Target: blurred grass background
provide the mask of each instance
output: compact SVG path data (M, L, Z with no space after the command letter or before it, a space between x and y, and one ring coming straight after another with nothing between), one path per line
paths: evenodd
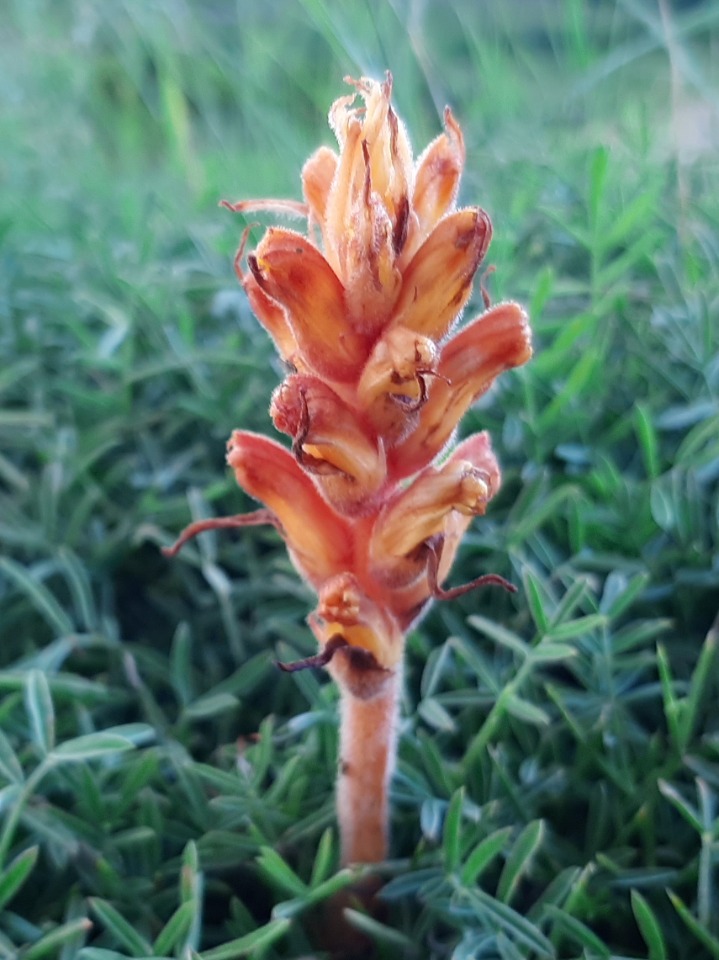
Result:
M271 432L266 403L281 372L234 279L231 262L244 223L216 203L255 196L300 197L300 165L317 144L332 143L325 116L346 75L394 73L396 104L418 151L440 131L443 104L450 103L465 132L469 156L460 199L486 207L494 221L492 295L525 301L533 318L537 356L526 369L507 375L462 427L491 429L506 474L503 494L467 539L452 582L494 569L522 584L515 599L486 593L437 607L410 639L384 922L355 916L385 958L719 958L719 742L717 660L719 480L719 9L713 1L609 0L300 2L7 0L0 29L0 346L0 957L100 960L149 956L278 958L313 955L313 909L349 880L338 868L332 794L336 751L335 691L319 675L278 676L271 660L306 655L313 645L303 619L312 604L272 530L203 538L171 564L158 553L190 518L250 508L224 471L224 442L234 426Z

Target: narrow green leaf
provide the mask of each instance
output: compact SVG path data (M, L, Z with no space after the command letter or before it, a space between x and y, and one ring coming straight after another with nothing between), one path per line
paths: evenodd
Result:
M127 954L105 948L93 947L83 947L78 954L78 960L127 960Z
M512 827L505 827L494 832L482 840L469 855L461 871L460 877L463 885L468 886L474 885L479 877L505 846L512 831Z
M85 761L96 758L133 749L135 745L130 740L117 734L98 732L74 738L56 746L54 750L48 754L47 761L54 763Z
M497 898L507 904L512 900L522 878L530 869L533 857L541 844L544 834L544 823L540 819L531 822L521 831L508 855L498 883L497 892Z
M417 711L424 721L426 723L436 731L447 733L454 733L456 730L456 725L451 716L443 706L434 697L430 697L422 700L418 706Z
M697 809L684 798L675 787L666 781L659 779L658 784L659 790L665 798L669 800L672 804L684 818L696 831L701 836L703 829L702 821Z
M549 725L550 721L549 714L542 708L513 693L505 699L505 705L508 712L513 716L523 722L540 727L545 727Z
M525 593L531 616L535 624L537 631L540 635L546 631L549 625L549 617L546 611L545 606L547 598L540 585L539 579L526 567L523 574Z
M443 849L445 869L450 873L456 871L460 863L461 839L461 823L465 792L464 787L460 787L453 795L450 801L444 821L443 838Z
M303 896L307 894L309 889L276 851L268 847L262 847L260 854L257 859L258 864L267 878L279 888L292 896Z
M25 705L29 717L32 739L43 755L53 748L55 734L55 716L52 698L46 674L34 668L27 674L25 686Z
M667 954L664 939L660 925L644 896L636 890L631 890L631 905L638 927L649 950L649 960L667 960Z
M170 678L174 689L182 706L186 707L193 699L192 663L191 659L192 639L190 629L187 623L183 622L178 625L173 638L170 656Z
M414 952L416 945L409 937L397 930L387 926L367 915L351 908L345 908L344 913L345 917L352 926L371 937L375 942L384 944L392 948L398 948L406 952L410 951Z
M446 672L452 668L452 646L448 643L443 643L431 651L423 668L420 691L422 699L430 698L436 693Z
M692 676L689 690L685 699L685 709L681 721L682 742L686 750L695 733L696 725L702 704L705 700L711 684L716 680L715 662L719 635L719 616L717 616L712 627L708 633L702 647L698 662Z
M660 469L659 462L659 446L656 431L652 422L651 415L646 405L639 402L635 404L633 412L635 430L644 462L645 470L649 479L653 481L659 474Z
M610 619L617 618L629 608L646 587L650 579L649 573L641 572L629 579L623 572L614 570L610 572L606 580L600 603L600 612Z
M571 584L557 606L552 615L551 622L551 626L557 626L568 620L584 599L589 589L589 580L585 577L577 577Z
M39 847L34 845L21 853L0 873L0 910L8 903L22 886L37 862Z
M291 925L292 921L288 919L272 920L267 924L244 936L199 954L200 960L234 960L234 958L247 956L252 952L271 945L283 936Z
M183 718L191 720L205 720L226 712L238 710L239 701L236 697L228 693L220 692L211 692L187 705L183 711Z
M73 632L74 626L71 620L53 595L43 583L37 579L25 568L6 557L0 557L0 571L4 572L28 598L35 609L59 635L63 636Z
M117 940L119 945L130 952L131 956L136 957L150 956L153 951L149 942L142 936L135 929L119 912L112 904L105 900L92 897L88 902L93 913L108 932Z
M156 938L153 944L152 953L156 956L170 955L186 938L194 923L198 909L197 902L188 901L180 905L174 912Z
M183 863L180 878L180 896L182 903L198 900L201 888L201 876L199 868L199 859L196 842L190 840L186 845L183 852Z
M703 945L709 952L713 958L719 958L719 940L694 917L681 898L672 891L667 889L667 893L671 901L677 912L689 930Z
M80 917L67 922L56 927L46 933L39 939L23 950L22 955L23 960L38 960L47 956L56 957L59 949L66 943L79 935L87 934L92 927L91 921L85 917Z
M589 212L589 223L592 233L597 235L603 218L601 214L604 199L609 163L610 150L602 145L594 151L591 161L589 175L589 192L588 196Z
M320 884L330 875L335 858L335 847L334 832L331 828L327 828L323 833L317 846L310 883L312 890Z
M472 627L500 645L510 649L525 660L530 656L531 649L527 643L514 633L496 622L480 615L470 615L467 621Z
M497 938L497 945L500 954L501 960L526 960L526 956L522 954L514 944L504 933L500 932Z
M658 643L657 648L657 665L660 678L665 716L671 737L677 749L682 753L684 752L683 737L681 719L682 704L676 695L674 689L674 681L672 675L668 656L662 643Z
M579 945L585 948L593 958L607 958L607 960L611 957L611 951L595 933L585 924L580 920L567 912L553 905L547 905L547 915L552 918L561 932Z
M0 775L10 782L17 784L23 784L24 778L22 767L14 751L10 742L2 730L0 728Z
M98 625L98 615L95 605L88 571L76 554L64 545L57 552L58 562L65 575L72 594L77 615L85 630L90 631L96 630Z
M532 661L536 664L558 662L576 657L578 653L578 648L568 643L556 643L545 640L542 640L539 645L533 648L532 653Z
M465 888L462 893L479 912L487 917L490 923L505 931L507 935L537 953L539 957L556 958L556 953L554 947L541 930L511 907L492 897L484 891L480 889L469 890Z
M638 193L630 202L626 204L619 214L613 221L610 228L605 234L605 245L609 248L625 244L631 233L635 230L639 231L643 229L646 223L654 217L655 207L657 203L657 189L648 189Z
M305 895L276 904L272 911L272 919L290 919L306 911L316 904L331 897L357 880L357 871L347 868L339 871L333 876L316 886Z
M606 617L602 614L591 614L579 618L554 625L547 633L547 639L552 641L565 643L570 640L585 636L589 633L599 628L606 626Z

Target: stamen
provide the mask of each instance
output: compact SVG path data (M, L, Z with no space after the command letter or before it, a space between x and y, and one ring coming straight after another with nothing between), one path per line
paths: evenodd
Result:
M284 532L281 523L274 513L267 509L260 509L249 514L237 515L229 517L212 518L191 523L184 529L178 538L171 546L162 548L163 556L172 557L176 556L185 544L198 535L209 530L239 528L248 526L271 525L283 536Z
M286 663L280 661L276 661L276 666L285 672L291 673L306 669L311 669L324 667L329 664L337 651L350 645L341 635L335 635L328 640L323 650L314 656Z
M438 535L425 540L424 547L427 552L427 570L428 582L432 597L438 600L452 600L483 586L494 585L499 586L511 593L517 593L516 586L498 574L485 574L465 584L449 589L441 588L437 579L439 566L444 540L444 536Z
M219 205L233 212L239 213L256 212L278 212L301 218L307 218L309 214L309 206L304 202L287 199L252 199L234 203L224 200L220 201Z
M485 283L486 279L496 271L496 267L493 265L489 265L483 272L480 278L480 290L485 309L490 309L492 304L491 297Z

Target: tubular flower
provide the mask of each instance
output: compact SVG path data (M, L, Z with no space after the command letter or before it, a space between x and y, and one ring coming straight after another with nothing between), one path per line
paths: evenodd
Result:
M291 438L291 449L257 435L235 430L228 446L228 462L242 488L265 506L250 516L203 522L188 529L177 544L210 527L272 523L284 539L295 567L317 592L318 604L308 621L320 648L316 656L283 667L326 666L340 687L343 699L338 809L345 861L380 859L387 851L387 787L393 764L397 697L405 632L434 599L446 599L487 582L511 586L492 573L455 588L443 587L466 526L486 511L500 484L500 471L486 432L466 439L438 463L464 413L504 370L524 364L531 356L530 329L525 311L516 303L499 303L454 332L493 234L489 215L479 207L454 208L466 152L460 126L447 108L443 131L414 162L409 137L391 105L392 81L348 80L354 92L334 102L329 120L338 142L337 152L323 146L310 157L302 171L304 202L257 200L225 205L236 211L279 210L308 217L308 235L273 226L245 259L246 231L234 266L252 307L291 371L272 397L271 412L275 426ZM361 739L372 739L371 757L363 754Z

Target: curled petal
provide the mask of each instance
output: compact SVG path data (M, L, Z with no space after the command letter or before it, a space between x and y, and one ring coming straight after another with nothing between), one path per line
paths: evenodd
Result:
M347 522L330 510L309 476L301 468L295 459L285 448L263 436L243 431L234 431L228 445L227 461L234 471L238 484L251 496L263 502L279 520L291 556L300 573L316 588L322 583L348 567L352 553L352 535Z
M376 429L389 444L398 442L416 423L416 414L427 397L426 377L436 374L439 352L433 341L426 337L402 326L392 326L379 338L362 372L357 389L358 400L367 413Z
M254 254L248 257L249 267L259 287L270 297L286 309L289 323L301 353L309 366L321 375L340 381L348 381L358 373L368 353L366 339L353 329L347 317L342 284L321 253L304 237L287 229L269 228Z
M419 423L413 433L390 452L390 470L393 477L409 476L428 463L445 447L461 418L474 401L486 391L503 371L523 364L531 358L531 331L526 313L520 305L511 302L498 304L469 324L443 346L438 366L438 377L432 381L428 399L419 413Z
M429 144L418 160L412 204L419 221L421 235L425 236L452 207L455 202L465 159L465 150L462 132L450 109L446 107L444 117L446 131Z
M471 293L473 278L489 246L492 230L490 217L481 208L467 208L450 215L441 220L415 254L404 273L402 290L395 307L395 322L436 340L442 339L466 303Z
M386 464L383 446L372 429L327 385L315 377L296 375L287 378L274 393L271 406L271 414L277 428L293 437L293 452L303 468L314 475L328 500L340 513L355 514L359 509L366 511L372 504L372 498L380 490L386 478Z
M455 511L468 519L484 513L488 502L499 486L499 471L486 435L481 435L459 446L450 459L439 468L427 467L411 485L393 498L381 512L372 531L369 548L372 569L382 582L399 586L410 583L426 570L426 557L421 548L431 537L444 536L447 517Z

